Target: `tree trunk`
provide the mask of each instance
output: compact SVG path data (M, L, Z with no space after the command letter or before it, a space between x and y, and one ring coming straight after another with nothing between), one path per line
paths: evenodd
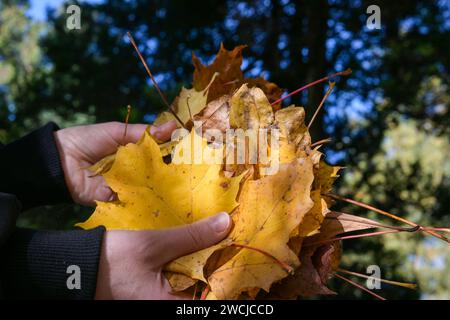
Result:
M307 47L309 48L307 74L307 82L309 83L323 77L327 74L326 48L327 32L327 23L329 12L329 5L327 0L314 0L306 3L306 7L308 20ZM322 100L326 83L322 83L308 90L308 102L306 108L308 118L307 123ZM310 131L313 142L322 139L325 135L323 119L324 119L324 111L322 110L315 119Z

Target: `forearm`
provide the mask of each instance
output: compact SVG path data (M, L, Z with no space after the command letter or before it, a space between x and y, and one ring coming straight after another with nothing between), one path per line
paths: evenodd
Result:
M104 228L97 228L92 230L60 231L36 231L25 229L16 229L3 248L1 271L1 280L4 298L21 299L27 298L34 299L93 299L95 295L98 267ZM70 288L67 283L68 278L76 272L68 272L70 266L80 270L80 288ZM68 281L73 284L73 281Z
M0 166L2 170L0 182L0 192L15 194L25 209L31 207L39 205L70 201L71 199L65 183L64 176L57 147L55 141L53 132L59 128L54 123L50 123L45 126L31 133L24 137L5 146L0 149Z

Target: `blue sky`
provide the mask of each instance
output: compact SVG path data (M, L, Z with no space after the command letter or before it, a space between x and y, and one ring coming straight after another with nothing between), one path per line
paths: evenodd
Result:
M34 19L38 21L44 21L46 18L46 9L49 8L57 8L63 4L65 0L30 0L30 8L28 12L30 16ZM94 3L98 3L103 1L101 0L86 0L82 2Z
M41 21L45 20L46 16L46 8L48 7L52 8L56 8L60 6L64 1L65 0L31 0L30 3L30 8L28 12L33 19Z

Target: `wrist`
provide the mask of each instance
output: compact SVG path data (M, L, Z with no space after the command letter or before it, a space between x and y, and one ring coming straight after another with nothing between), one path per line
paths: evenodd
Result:
M110 231L104 232L102 244L100 251L99 261L96 286L95 299L98 300L113 299L110 283L111 274L110 265L111 267L110 258L110 244L112 235Z
M73 181L73 172L69 171L71 167L76 167L76 163L71 163L74 162L73 157L70 156L70 147L67 146L67 140L71 140L66 137L66 129L62 129L54 132L53 134L60 161L66 187L71 198L73 202L79 203L79 202L76 196L75 185Z

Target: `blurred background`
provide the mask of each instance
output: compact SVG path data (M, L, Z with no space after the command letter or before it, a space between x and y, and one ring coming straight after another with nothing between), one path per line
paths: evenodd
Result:
M240 44L247 44L243 68L247 76L262 76L289 91L336 71L352 68L353 75L337 80L337 85L312 129L313 142L330 136L333 140L325 149L328 163L346 166L335 187L338 194L362 201L424 225L450 226L450 90L450 1L373 1L324 0L182 1L99 0L78 2L57 0L2 0L0 4L0 141L7 143L50 121L54 121L62 127L106 121L123 121L128 103L133 107L131 122L152 122L163 106L125 35L128 30L133 34L164 92L173 100L182 85L189 86L192 79L191 53L195 52L205 63L212 61L222 41L229 50ZM450 245L419 234L401 234L344 241L343 267L364 274L368 265L380 265L382 278L417 283L419 291L384 285L379 293L389 299L450 299ZM84 220L94 209L67 204L30 210L20 218L19 224L26 227L52 229L71 229L76 221ZM304 105L310 117L324 95L326 84L317 86L291 98L288 102ZM330 286L340 294L336 298L372 299L369 295L333 279ZM66 26L68 4L78 4L81 9L81 30L68 30ZM381 8L381 29L368 30L366 8L374 3ZM337 208L391 224L378 215L351 206L341 206Z

